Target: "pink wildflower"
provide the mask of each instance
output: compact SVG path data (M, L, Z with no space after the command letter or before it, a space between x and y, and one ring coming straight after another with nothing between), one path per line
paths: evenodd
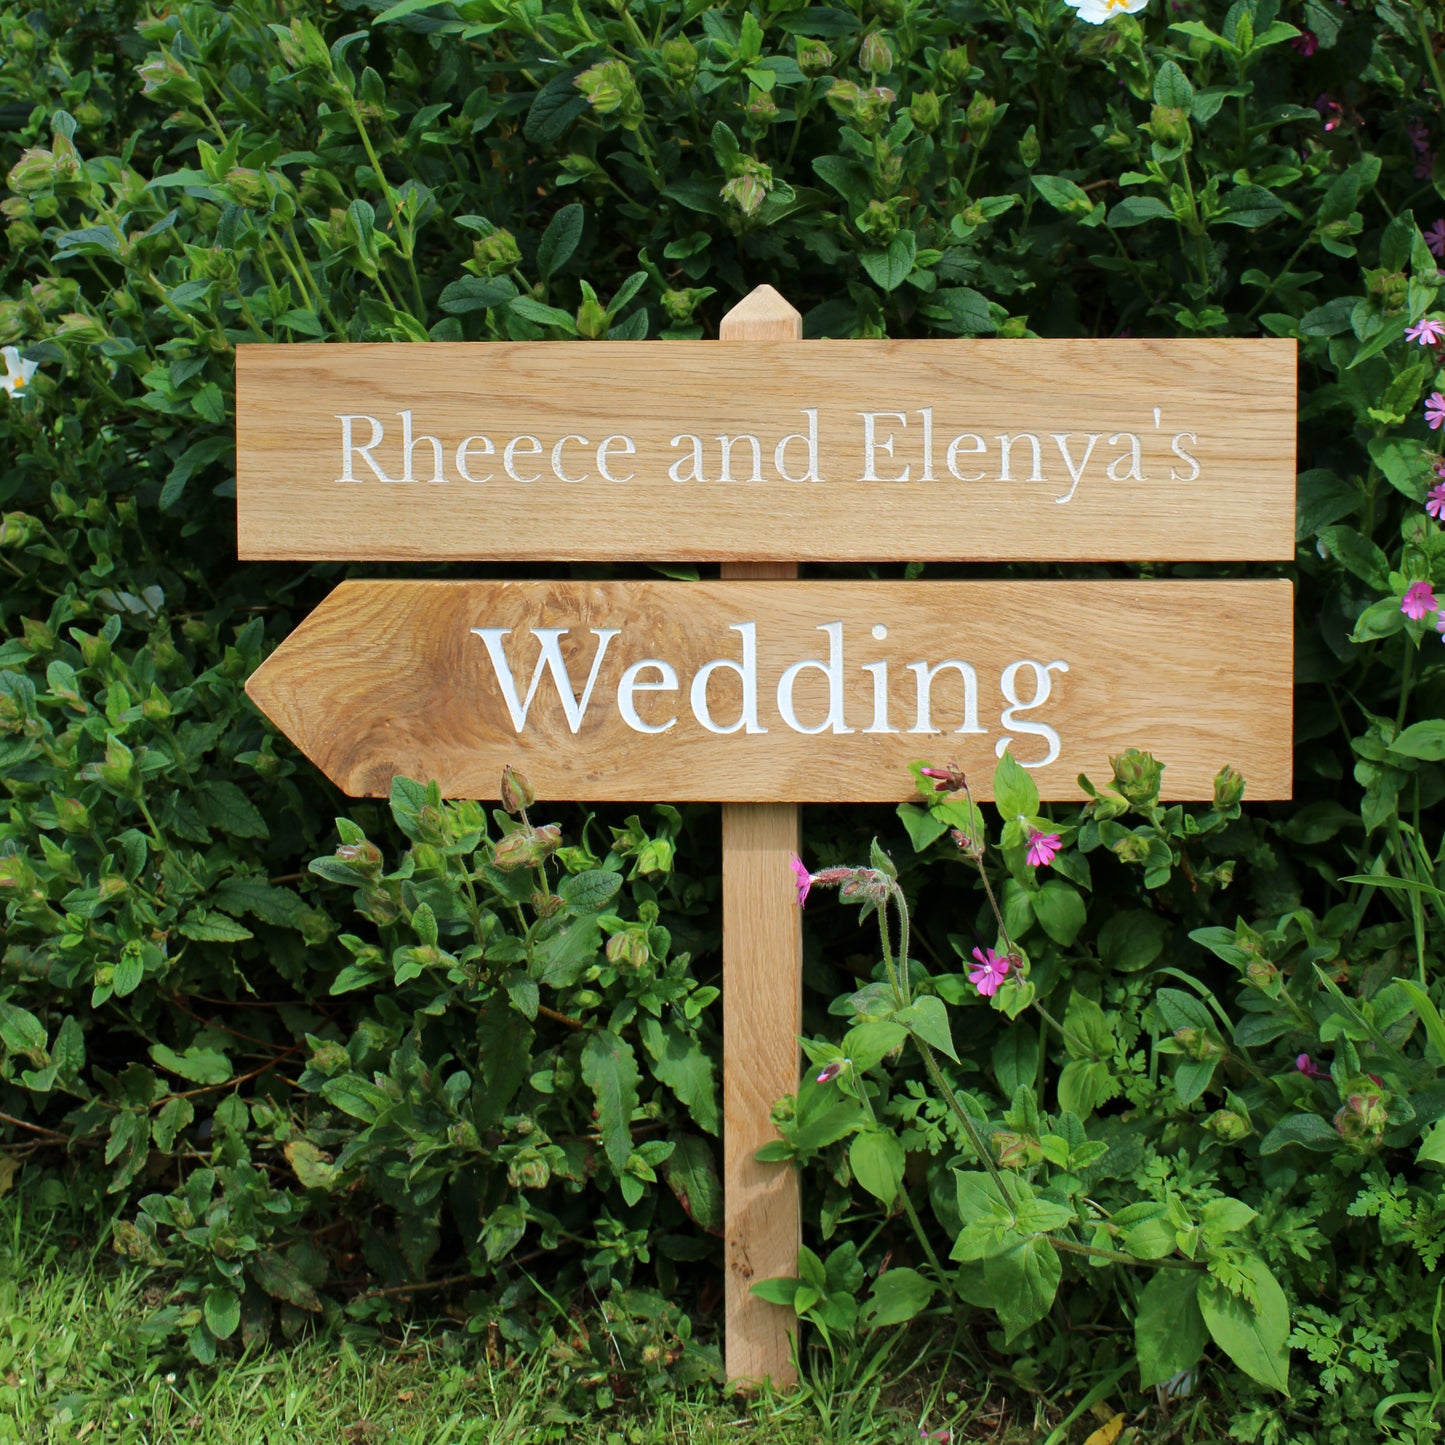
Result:
M954 764L944 768L922 767L919 774L934 781L934 792L960 791L965 785L965 773Z
M1445 218L1436 221L1422 233L1431 253L1438 258L1445 258Z
M845 1060L835 1059L826 1064L816 1076L816 1082L820 1084L826 1084L831 1082L841 1074Z
M1290 42L1290 47L1303 57L1308 58L1314 55L1319 48L1318 39L1314 33L1306 29Z
M1045 834L1030 826L1026 859L1029 865L1036 868L1049 865L1061 847L1061 839L1059 834Z
M1322 1072L1313 1062L1307 1053L1301 1053L1296 1057L1295 1065L1298 1071L1313 1079L1322 1076Z
M1425 419L1431 430L1438 430L1445 422L1445 395L1438 391L1434 391L1426 400L1424 407Z
M789 862L795 878L796 894L796 901L799 907L804 906L814 879L799 857L790 854Z
M1431 612L1439 610L1439 604L1430 582L1418 580L1407 589L1401 603L1401 611L1411 620L1421 620Z
M1445 337L1445 323L1432 318L1424 318L1406 330L1405 335L1407 340L1418 342L1422 346L1431 346L1439 344Z
M1007 975L1011 965L1010 955L999 956L992 948L980 949L976 947L971 951L979 966L969 970L968 978L983 996L990 997L996 994L1000 985Z
M1322 128L1327 132L1331 132L1339 127L1343 119L1344 114L1342 106L1331 98L1327 93L1321 93L1313 103L1313 107L1321 116L1324 123Z
M1440 481L1429 492L1425 505L1427 513L1438 520L1445 520L1445 481Z

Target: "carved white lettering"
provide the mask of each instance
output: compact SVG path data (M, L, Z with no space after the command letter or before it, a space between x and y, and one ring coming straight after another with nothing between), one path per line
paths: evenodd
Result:
M365 414L336 415L342 426L342 473L337 482L355 482L361 480L353 474L354 456L360 456L380 481L392 482L371 454L373 449L383 440L384 429L379 419ZM371 426L371 436L368 442L359 446L354 443L352 423L366 420Z
M634 695L639 692L676 691L678 687L677 673L669 663L659 659L647 659L631 665L624 671L618 685L617 695L619 712L624 722L634 731L645 734L661 734L673 727L677 720L675 714L661 724L651 725L644 722L637 712ZM659 672L660 681L642 682L640 678L645 669Z
M956 669L962 678L964 689L963 721L954 731L958 733L981 733L986 731L977 723L977 681L976 672L972 665L962 661L951 659L933 665L920 661L908 664L909 670L915 673L917 701L915 725L908 730L914 734L935 734L942 731L931 723L931 688L935 676L946 668Z
M905 466L900 476L880 477L877 473L876 453L883 452L892 460L895 437L890 433L885 440L876 435L876 423L879 418L895 419L906 429L906 418L902 412L861 412L864 428L865 470L861 480L865 482L890 481L909 481L911 466Z
M730 734L742 730L749 734L760 734L769 731L758 722L756 622L730 624L729 630L738 632L742 640L742 664L723 658L713 659L701 666L692 681L690 692L691 709L700 725L714 734ZM740 675L742 689L742 702L738 720L729 726L718 725L711 717L707 694L708 682L713 673L721 669L727 669Z
M466 438L458 445L456 453L456 468L463 480L475 483L486 483L492 479L493 473L489 472L485 477L472 476L468 466L468 452L476 443L481 454L489 456L495 454L495 449L490 439L483 435L474 435Z
M852 733L854 729L846 725L844 718L843 623L839 621L820 625L817 630L825 631L829 639L829 658L827 662L809 659L793 663L781 675L777 688L777 709L784 723L795 732L812 735L831 730L835 734ZM805 669L814 669L822 672L828 681L828 711L824 721L815 727L801 725L796 714L793 695L797 679Z
M598 446L596 456L597 467L603 478L609 482L624 483L632 480L635 474L630 472L626 477L618 477L612 474L608 464L608 452L614 443L621 444L618 448L621 455L629 456L635 454L636 446L630 437L618 434L605 438Z
M779 477L784 481L800 483L805 482L817 482L821 480L818 470L818 409L806 408L802 411L808 422L807 433L795 433L784 436L778 443L774 452L774 465ZM788 473L786 461L789 442L803 442L807 452L807 464L801 477Z
M1103 434L1090 433L1086 435L1087 445L1082 460L1076 464L1069 448L1069 434L1055 433L1051 435L1057 446L1070 476L1072 483L1067 494L1055 499L1057 503L1066 503L1072 498L1091 456L1095 445Z
M1061 738L1051 725L1031 720L1019 720L1015 714L1041 706L1051 695L1052 683L1049 675L1051 671L1068 672L1068 663L1058 660L1045 664L1027 658L1011 664L1004 669L1000 678L1000 689L1009 705L1000 713L1000 723L1003 728L1043 738L1048 745L1048 751L1044 757L1031 762L1020 758L1021 765L1030 768L1045 766L1058 758ZM1034 679L1033 697L1026 702L1018 696L1016 685L1018 674L1022 668L1031 668ZM1005 734L995 744L995 755L1001 757L1014 741L1013 737Z
M960 452L965 451L970 455L977 455L986 452L986 444L982 436L969 433L962 433L954 438L948 448L946 455L946 464L951 474L960 481L974 482L983 480L985 475L982 471L966 475L958 470L957 461ZM973 444L965 448L965 441Z
M475 628L468 629L483 640L515 729L519 734L525 727L530 709L545 671L550 673L571 732L575 734L579 731L609 643L622 630L617 628L591 628L598 645L583 693L578 700L559 643L559 638L568 634L567 628L533 628L531 633L539 642L539 656L525 700L520 700L514 676L502 646L502 640L510 634L510 628Z
M503 465L508 475L515 481L521 483L533 483L541 478L540 470L533 474L525 476L519 475L515 468L517 453L521 451L528 456L541 455L543 448L540 440L534 436L525 435L515 437L506 444L503 455Z

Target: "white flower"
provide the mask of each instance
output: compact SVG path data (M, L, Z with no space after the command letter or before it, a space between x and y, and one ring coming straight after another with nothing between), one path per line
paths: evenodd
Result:
M38 364L21 357L17 348L11 344L0 349L0 354L5 361L6 374L0 381L0 386L12 397L24 390L31 378L38 369Z
M1090 24L1103 24L1117 14L1135 13L1145 8L1149 0L1065 0L1076 11L1079 19Z

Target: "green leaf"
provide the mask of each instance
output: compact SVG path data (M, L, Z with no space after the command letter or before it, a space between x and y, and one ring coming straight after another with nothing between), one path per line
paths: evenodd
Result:
M854 1175L860 1185L887 1207L891 1208L901 1188L905 1162L904 1149L895 1134L878 1129L870 1129L856 1134L849 1146L849 1161Z
M150 1046L149 1055L158 1066L185 1079L201 1085L219 1085L232 1077L233 1069L229 1059L220 1051L192 1046L180 1055L164 1044L158 1043Z
M1445 1062L1445 1020L1429 995L1414 980L1398 979L1394 981L1405 994L1419 1016L1438 1058Z
M511 280L505 277L485 278L469 276L449 284L442 292L438 301L440 309L450 314L464 314L505 305L516 297L517 291Z
M983 1260L983 1279L1005 1333L1005 1343L1010 1342L1025 1329L1044 1317L1053 1302L1062 1273L1058 1253L1046 1239L1033 1237Z
M1208 1333L1198 1300L1199 1276L1196 1271L1162 1268L1154 1271L1142 1291L1135 1316L1134 1331L1141 1387L1146 1389L1163 1382L1198 1363L1208 1342Z
M895 1015L895 1020L924 1042L943 1053L954 1062L959 1062L959 1057L954 1046L946 1006L936 995L923 995Z
M1032 898L1033 911L1040 926L1053 941L1064 947L1071 945L1086 921L1086 911L1082 897L1076 888L1059 880L1049 879Z
M898 805L897 814L905 829L916 852L922 852L947 831L949 824L926 807L911 802Z
M637 1105L640 1077L632 1047L610 1030L597 1030L589 1035L581 1055L581 1074L596 1097L598 1124L605 1152L614 1172L621 1173L632 1150L630 1119Z
M892 292L905 281L912 270L916 256L916 241L912 231L905 230L898 233L890 243L886 250L863 252L860 258L862 265L874 282L885 292Z
M1174 213L1170 207L1157 198L1144 196L1130 196L1124 198L1112 207L1107 216L1106 223L1109 228L1120 229L1137 226L1156 219L1174 220Z
M1271 1128L1260 1142L1261 1155L1271 1155L1291 1145L1296 1145L1318 1152L1333 1152L1341 1143L1340 1135L1316 1114L1300 1113L1286 1116Z
M230 943L241 942L253 938L253 933L243 925L223 913L212 913L202 908L195 908L190 911L179 925L179 931L184 937L201 942Z
M160 494L158 505L162 512L169 511L180 498L190 477L201 467L230 454L234 447L233 438L227 435L208 437L189 446L174 463Z
M582 237L585 217L583 207L578 203L572 203L563 207L552 217L538 245L537 266L543 280L549 280L573 255Z
M1321 529L1318 535L1323 551L1339 561L1346 569L1378 591L1389 590L1390 561L1381 548L1353 528L1343 525L1333 525Z
M1101 961L1116 972L1131 973L1145 969L1160 956L1169 928L1167 921L1152 913L1142 910L1125 910L1111 915L1099 933L1098 948Z
M320 1312L321 1304L314 1288L301 1272L294 1259L275 1251L253 1255L248 1266L251 1277L269 1295L310 1312Z
M601 932L595 916L591 914L569 920L537 943L535 949L539 982L556 989L572 987L596 958L601 944Z
M858 1319L863 1329L875 1329L903 1323L914 1318L929 1305L936 1288L914 1269L906 1267L890 1269L876 1280Z
M1213 224L1230 224L1253 229L1261 227L1287 213L1285 203L1271 191L1256 185L1240 185L1233 188L1223 197L1223 210L1213 217Z
M1095 206L1085 191L1074 182L1055 175L1036 175L1031 178L1035 188L1047 203L1055 209L1069 216L1081 216L1089 214Z
M240 1325L240 1299L234 1291L226 1287L219 1287L211 1290L206 1296L204 1304L204 1316L207 1327L218 1340L228 1339Z
M46 1031L40 1020L23 1007L0 1000L0 1041L13 1053L24 1055L29 1061L38 1067L43 1067L49 1063Z
M840 1046L845 1057L849 1058L858 1072L866 1072L899 1047L908 1036L907 1027L895 1019L866 1021L851 1028L844 1037Z
M235 783L222 780L212 780L202 785L195 794L196 806L204 822L235 838L249 838L264 839L269 837L269 829L262 815Z
M1153 97L1155 104L1187 110L1193 101L1193 88L1180 67L1173 60L1165 60L1156 73L1153 89Z
M343 1073L328 1079L322 1087L322 1094L328 1102L343 1112L368 1124L375 1122L380 1115L391 1107L391 1098L380 1086L355 1073Z
M1038 788L1029 774L1007 750L996 764L993 781L995 806L1006 824L1020 817L1032 817L1038 813L1039 805Z
M1060 1108L1078 1116L1080 1120L1086 1120L1099 1105L1114 1095L1117 1091L1108 1063L1076 1059L1065 1065L1058 1082L1058 1098Z
M696 1035L671 1022L665 1024L643 1012L638 1019L639 1036L652 1062L652 1073L670 1089L688 1109L697 1125L707 1133L717 1135L720 1129L715 1066Z
M302 1187L309 1189L313 1188L330 1189L337 1175L337 1168L316 1145L305 1139L293 1139L285 1144L284 1153Z
M1247 1254L1233 1261L1253 1286L1259 1302L1256 1308L1209 1276L1200 1281L1197 1298L1206 1326L1214 1341L1242 1371L1260 1383L1288 1395L1288 1349L1289 1321L1288 1306L1282 1289L1263 1259Z
M622 887L621 873L604 869L595 869L581 872L563 879L556 890L573 914L599 914Z
M676 1141L677 1147L663 1164L664 1178L685 1212L700 1228L711 1231L721 1228L724 1220L722 1187L717 1172L712 1150L705 1141L694 1136L684 1136Z
M1433 762L1445 761L1445 721L1431 719L1415 723L1404 729L1388 746L1391 752L1408 757Z

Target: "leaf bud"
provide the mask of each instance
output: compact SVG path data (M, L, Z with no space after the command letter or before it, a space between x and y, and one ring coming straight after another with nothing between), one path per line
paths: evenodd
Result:
M57 641L54 631L46 622L26 617L21 619L22 624L23 642L32 655L43 655L54 651Z
M754 87L750 87L747 101L743 111L752 130L761 130L772 124L778 117L779 109L771 94Z
M976 92L969 103L966 112L966 118L969 129L985 135L992 126L997 106L994 100L981 92Z
M448 1141L453 1147L472 1152L481 1148L481 1141L474 1124L468 1120L459 1120L448 1127Z
M941 120L941 101L936 92L929 90L916 93L910 102L909 113L916 127L926 133L935 130Z
M858 62L862 69L871 76L891 73L895 63L894 52L885 35L877 31L872 31L864 38L858 54Z
M769 187L755 174L750 171L731 179L721 189L721 198L735 207L745 217L751 217L757 213L766 198Z
M21 195L47 190L52 186L55 178L54 156L50 150L39 147L32 147L25 150L8 174L7 181L10 189Z
M88 809L82 801L76 798L53 794L52 800L59 828L66 834L81 835L89 833L92 826L92 820Z
M383 860L383 856L379 847L370 841L363 839L360 843L338 845L333 856L343 863L360 877L373 882L380 876Z
M1246 1116L1232 1109L1219 1109L1209 1116L1202 1126L1226 1143L1237 1143L1250 1135L1253 1131L1251 1122Z
M516 816L521 814L535 802L535 793L524 774L509 764L503 768L500 791L501 805L508 814Z
M1019 141L1019 154L1021 162L1027 169L1032 170L1038 163L1041 153L1041 145L1038 139L1035 126L1031 124Z
M892 89L882 86L872 86L860 96L855 111L855 122L864 135L871 137L879 135L888 125L891 108L897 96Z
M639 851L636 858L636 871L646 878L653 879L666 875L672 871L674 854L673 844L667 838L656 838L648 841Z
M10 512L0 517L0 547L6 548L26 546L42 533L44 527L40 520L29 514L22 512Z
M640 125L643 114L643 105L629 66L623 60L608 60L594 65L577 76L573 83L583 93L592 109L600 115L616 115L624 129L635 130Z
M605 951L607 959L616 966L639 970L647 965L650 955L646 939L640 929L625 929L614 934L607 940Z
M1131 748L1110 759L1114 777L1114 787L1135 807L1150 807L1157 801L1162 779L1163 768L1150 753Z
M1041 1163L1044 1157L1040 1141L1035 1138L1010 1131L1001 1131L994 1132L991 1141L995 1150L997 1161L1001 1168L1021 1170Z
M137 73L143 81L142 94L182 105L196 105L203 99L203 93L199 82L173 53L163 50L152 55L138 68Z
M286 64L294 70L316 67L330 75L333 69L329 50L321 33L312 22L302 19L292 20L289 30L274 24L270 27Z
M799 69L807 76L817 76L826 72L835 64L836 58L834 54L823 40L801 37L796 38L796 56Z
M482 276L491 277L509 270L521 260L520 248L511 232L502 228L497 228L473 243L473 257L468 269Z
M973 69L972 60L967 47L953 47L941 52L938 63L939 73L945 82L954 87L960 87L967 80Z
M1225 811L1237 807L1241 801L1244 794L1246 785L1243 777L1231 767L1226 766L1215 777L1213 786L1214 792L1214 806L1216 810Z
M1159 145L1173 148L1185 146L1191 138L1188 109L1155 104L1152 108L1149 129L1153 138Z
M690 84L696 75L698 66L696 46L685 37L680 36L664 41L660 51L663 64L670 78L680 84Z
M836 113L845 118L851 118L856 112L863 91L855 82L848 80L834 79L826 98L830 106Z
M1370 293L1378 298L1386 311L1392 313L1401 310L1408 300L1409 277L1401 272L1389 272L1382 268L1365 271Z
M578 334L583 340L596 340L604 336L608 330L609 320L606 309L596 295L584 290L584 296L576 311L575 323Z

